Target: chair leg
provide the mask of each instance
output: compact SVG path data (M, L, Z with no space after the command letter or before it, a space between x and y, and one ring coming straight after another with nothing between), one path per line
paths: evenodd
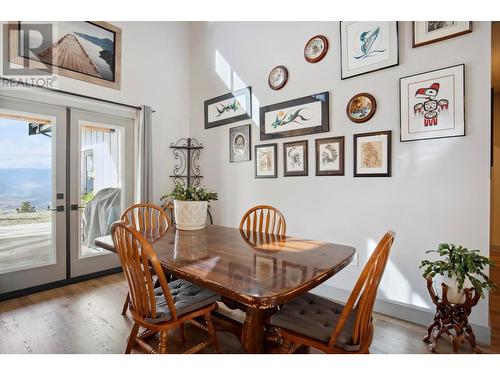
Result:
M218 340L216 336L216 332L212 322L210 313L208 313L204 315L208 331L210 337L216 353L218 354L222 353Z
M125 352L125 354L130 354L133 347L136 342L137 336L138 331L140 326L136 323L134 323L134 327L133 325L127 344L127 346Z
M185 327L184 323L181 323L179 327L180 329L180 335L182 343L185 343L186 342L185 331Z
M168 330L164 330L160 332L159 347L159 348L158 352L161 354L165 354L167 353L168 345Z
M130 300L130 296L128 292L122 309L122 313L120 314L125 315L126 315L126 311L127 312Z

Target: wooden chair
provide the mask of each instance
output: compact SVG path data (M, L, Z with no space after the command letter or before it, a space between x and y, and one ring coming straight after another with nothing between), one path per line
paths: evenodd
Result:
M277 209L268 205L259 205L252 208L246 212L240 222L239 229L247 233L254 232L286 236L286 222L282 213Z
M170 219L162 208L153 204L145 203L138 203L140 204L135 204L127 208L121 215L121 220L124 221L145 236L149 241L153 241L163 235L171 225ZM130 296L128 292L122 310L122 315L126 315L130 300Z
M282 306L280 310L270 318L271 331L276 328L282 339L280 353L291 353L303 346L313 347L327 353L368 353L373 337L372 313L379 284L384 271L395 235L391 230L382 238L364 268L346 304L343 305L310 293L301 296Z
M112 238L123 268L128 285L131 302L131 312L134 322L125 352L126 354L130 353L134 345L138 344L149 353L166 353L168 345L168 331L177 327L181 328L184 322L199 317L204 318L209 335L209 339L190 349L185 353L194 353L203 349L212 343L216 352L220 354L220 348L215 333L211 318L211 313L217 306L218 295L209 290L180 279L168 284L160 263L149 242L135 229L122 220L112 225ZM154 349L143 340L159 332L160 333L158 350ZM156 289L150 269L154 270L160 286ZM138 334L140 326L147 329L142 333ZM184 336L181 329L181 336L184 341Z

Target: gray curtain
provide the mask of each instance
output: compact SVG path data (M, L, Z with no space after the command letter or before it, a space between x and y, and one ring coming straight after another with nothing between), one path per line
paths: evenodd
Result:
M150 106L142 105L139 117L138 138L139 145L138 146L138 192L137 197L139 201L143 203L152 202L153 198L152 169L152 110Z

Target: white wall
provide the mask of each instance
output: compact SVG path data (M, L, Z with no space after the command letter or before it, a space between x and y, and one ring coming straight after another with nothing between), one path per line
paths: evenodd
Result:
M490 117L490 24L475 22L473 34L415 49L411 47L411 23L399 23L400 66L341 81L340 76L339 26L336 22L209 22L191 24L190 115L191 135L205 144L201 165L205 186L218 190L220 201L212 205L216 223L237 227L244 210L258 203L268 203L281 209L287 218L288 234L352 245L358 249L360 266L364 264L378 240L388 228L396 230L397 237L379 294L379 299L431 312L431 303L418 267L425 251L436 247L440 242L452 242L489 252L489 153ZM291 139L309 139L309 177L283 177L281 141L278 141L278 179L254 179L254 161L229 164L229 128L235 124L204 130L203 101L249 84L254 94L253 142L259 144L258 107L324 91L330 91L330 132ZM467 137L399 143L399 77L457 64L466 63L466 107ZM393 130L393 178L353 178L353 134L388 129ZM314 177L314 138L343 134L346 138L346 175L342 177ZM345 116L345 107L349 99L358 92L369 92L375 96L378 106L376 115L366 124L353 124ZM308 64L303 57L303 46L315 34L325 34L330 42L330 50L324 60L316 64ZM267 86L267 76L271 68L282 63L289 69L289 83L282 90L274 91ZM326 282L329 286L350 290L361 269L357 266L351 266ZM487 303L483 300L473 313L472 322L484 326L488 325ZM323 294L333 290L323 288Z
M155 201L159 202L160 197L171 190L173 186L172 179L168 177L173 169L173 159L171 151L168 146L179 138L189 136L189 24L185 22L111 22L122 29L122 60L121 91L61 76L58 76L58 89L99 98L126 103L137 106L144 104L151 106L156 112L153 116L153 187Z

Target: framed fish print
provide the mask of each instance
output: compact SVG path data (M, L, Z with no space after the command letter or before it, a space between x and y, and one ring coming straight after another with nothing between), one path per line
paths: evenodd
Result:
M238 126L236 127L230 128L229 133L230 134L229 138L230 162L236 162L247 161L251 160L251 127L250 123L245 125Z
M344 136L340 137L336 137L317 139L315 141L316 165L316 176L344 176Z
M400 125L401 129L400 136L402 142L426 139L444 138L449 137L465 136L465 108L464 104L465 64L436 70L421 74L400 78Z
M472 21L415 21L413 24L413 48L414 48L441 41L452 38L472 32Z
M341 78L345 79L397 65L399 64L398 29L398 25L396 21L357 21L353 22L340 22L341 46Z
M382 132L377 132L358 134L354 134L354 177L391 177L391 149L392 131L380 131Z
M211 128L219 126L244 120L251 119L252 113L252 102L251 87L248 87L205 101L204 104L205 129Z
M293 176L308 176L308 143L306 139L302 141L290 142L283 144L283 151L284 173L284 177Z
M277 143L271 144L263 144L255 146L255 178L277 178Z
M260 108L260 139L263 140L305 135L329 131L329 92L324 92L272 105L265 106Z

